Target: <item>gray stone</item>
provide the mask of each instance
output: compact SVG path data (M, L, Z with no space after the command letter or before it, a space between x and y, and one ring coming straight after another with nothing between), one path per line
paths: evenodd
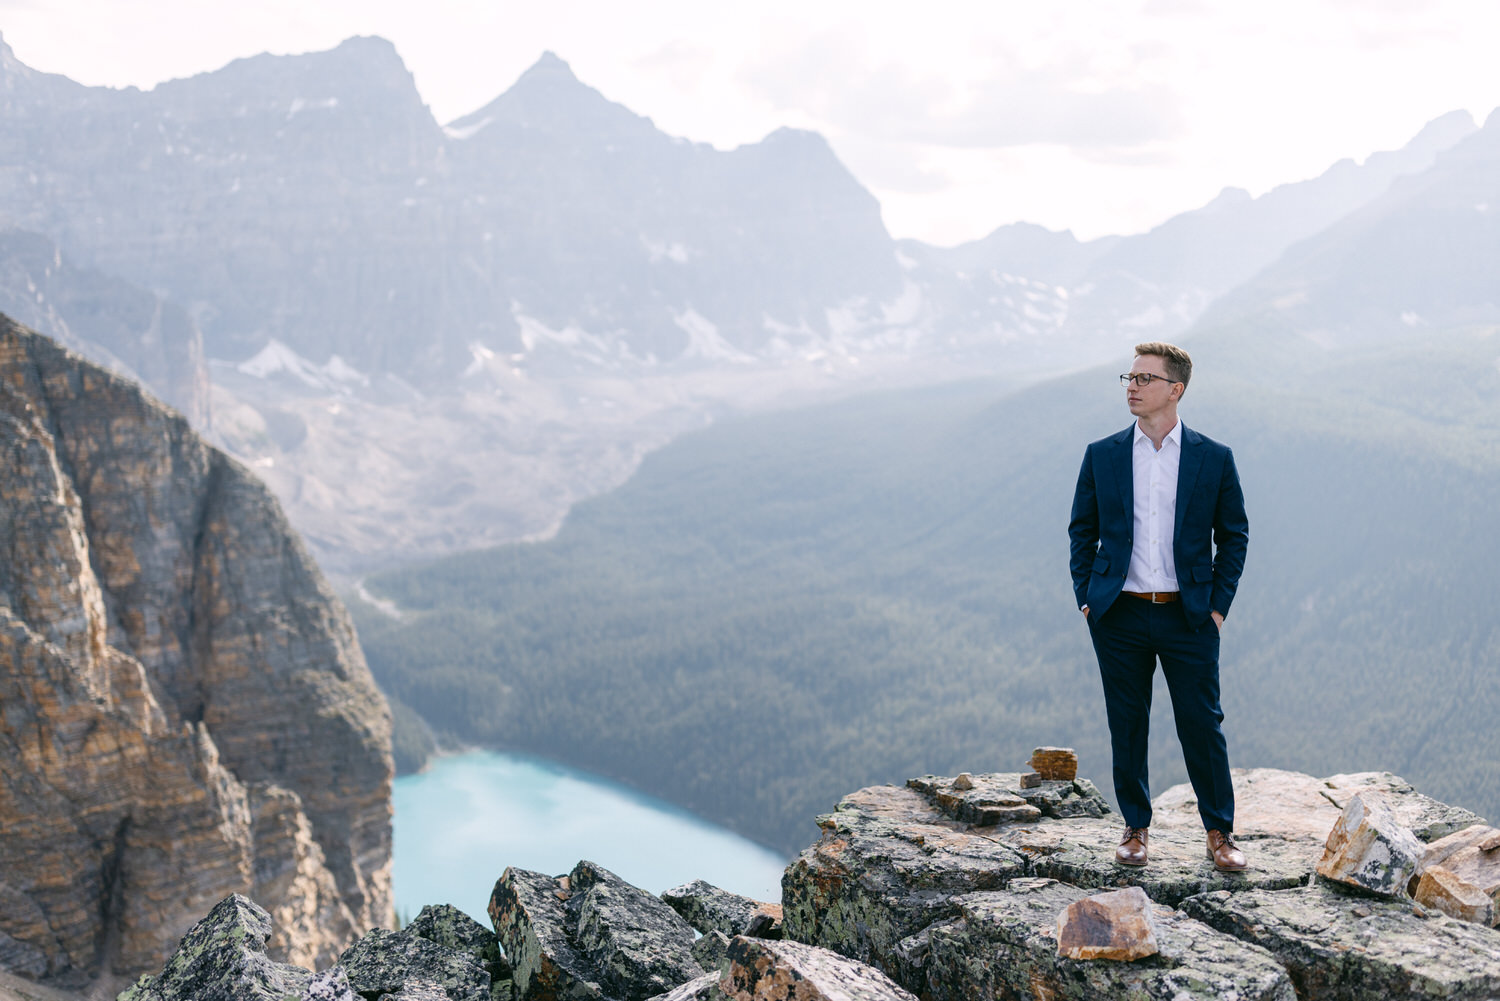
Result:
M1423 853L1422 845L1411 832L1401 825L1392 810L1380 796L1362 793L1351 797L1338 821L1330 832L1317 871L1322 877L1386 896L1403 895Z
M781 938L782 909L780 904L763 902L718 888L700 879L665 891L660 897L695 929L704 935L716 929L728 937L746 933L752 937Z
M693 958L703 970L723 972L727 967L727 950L730 938L718 930L710 930L697 940L692 947Z
M700 976L705 972L692 957L694 929L659 898L630 884L608 870L592 862L580 861L569 875L571 895L565 906L572 921L573 939L594 970L606 995L626 1001L642 1001Z
M1001 886L1026 872L1027 861L1019 851L988 837L975 835L942 814L917 789L878 785L845 796L833 813L818 819L822 832L818 842L800 854L782 877L786 938L816 944L873 965L893 976L897 970L896 943L935 922L957 914L957 895Z
M434 984L442 989L449 1001L490 1001L490 975L477 957L466 951L447 947L405 931L395 932L383 929L372 929L342 954L340 964L345 968L351 988L364 997L375 998L382 994L399 994L407 984Z
M359 995L354 992L348 980L347 973L342 966L336 965L328 970L315 974L309 982L302 996L302 1001L360 1001Z
M1105 817L1112 813L1107 801L1088 779L1060 780L1038 780L1030 784L1022 773L996 773L971 776L972 787L968 790L954 793L951 780L940 776L924 776L909 780L907 785L927 796L938 810L952 819L981 826L991 824L1033 820L1038 818Z
M515 996L520 1001L596 1001L604 996L595 973L585 957L572 945L568 931L570 921L562 899L570 895L556 877L508 866L496 883L487 909L500 944L513 970Z
M42 977L47 971L48 966L46 954L39 948L26 942L19 941L0 929L0 970L12 971L34 979Z
M664 994L658 996L652 1001L725 1001L725 996L720 988L721 972L713 971L702 975ZM725 946L729 940L725 939Z
M1157 904L1152 911L1159 954L1133 963L1074 960L1057 955L1056 922L1067 907L1087 897L1083 890L1046 879L1024 879L1013 882L1008 890L979 892L962 897L958 917L928 929L926 953L915 980L905 985L928 1001L965 1001L976 998L1044 998L1083 1001L1112 997L1187 999L1235 998L1292 1001L1295 993L1286 972L1265 950L1239 942Z
M1336 884L1321 883L1294 891L1251 890L1238 893L1219 891L1188 898L1180 909L1186 914L1225 933L1267 949L1289 971L1300 997L1347 1001L1419 999L1491 999L1500 994L1500 932L1431 912L1419 918L1410 902L1358 896Z
M235 893L220 902L184 936L159 973L144 976L118 996L118 1001L268 1001L306 997L313 980L310 971L271 960L264 949L272 931L269 913L247 898ZM320 981L318 991L326 994L331 985Z
M491 982L491 994L493 1001L508 1001L513 990L512 972L500 949L498 940L493 931L482 926L467 914L452 905L426 905L414 920L403 929L407 933L436 943L449 949L466 952L472 955L485 967Z
M773 941L737 936L729 946L730 970L721 980L721 990L736 1001L917 1001L913 996L875 969L824 949L789 941Z

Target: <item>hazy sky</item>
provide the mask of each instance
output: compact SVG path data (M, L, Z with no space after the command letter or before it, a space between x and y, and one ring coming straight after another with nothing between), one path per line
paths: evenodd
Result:
M818 130L881 203L891 232L946 244L977 237L1008 221L1026 220L1088 236L1142 231L1233 186L1259 194L1276 184L1316 175L1338 159L1401 146L1430 118L1465 107L1481 121L1500 103L1500 3L1483 0L1103 0L1077 2L818 0L761 0L733 5L715 0L535 0L525 3L466 0L0 0L0 31L24 63L90 84L149 86L264 51L291 53L329 48L352 34L378 34L393 41L440 122L487 104L548 48L567 60L581 79L675 134L731 149L785 124Z

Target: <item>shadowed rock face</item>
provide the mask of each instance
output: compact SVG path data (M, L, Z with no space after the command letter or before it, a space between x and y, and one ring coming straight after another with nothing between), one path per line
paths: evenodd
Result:
M0 316L0 772L0 942L15 967L57 976L154 968L195 920L229 892L246 892L264 905L273 919L270 956L308 965L332 959L359 930L391 920L389 720L344 612L263 486L136 387Z

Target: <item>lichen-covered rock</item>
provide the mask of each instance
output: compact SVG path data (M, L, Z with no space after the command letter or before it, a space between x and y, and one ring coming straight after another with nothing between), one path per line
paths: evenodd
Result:
M720 982L721 990L735 1001L917 1001L913 996L875 969L827 950L794 942L766 940L737 936L729 946L730 968Z
M1114 997L1188 999L1236 998L1293 1001L1294 991L1286 972L1266 951L1218 933L1166 907L1154 905L1153 915L1158 954L1132 963L1073 960L1058 955L1056 927L1058 916L1070 905L1086 897L1085 891L1052 880L1027 878L1013 882L1008 890L980 892L963 896L957 917L926 930L924 944L909 946L915 954L907 986L929 1001L966 1001L977 998L1049 998L1058 1001L1085 1001Z
M1386 896L1403 895L1423 853L1422 845L1409 830L1401 826L1395 815L1381 798L1362 793L1352 796L1329 835L1316 871L1322 877Z
M391 921L389 717L364 663L350 621L262 483L192 433L185 421L129 384L0 317L0 676L0 932L32 969L40 953L49 976L157 969L179 938L228 893L243 893L262 901L276 920L269 955L301 964L330 963L360 929Z
M1106 817L1112 812L1107 801L1088 779L1027 781L1025 773L995 773L971 776L968 789L956 790L953 779L929 775L908 780L907 785L928 797L940 812L952 819L977 826L1033 820L1043 817L1062 819L1076 817Z
M1059 915L1057 921L1057 949L1059 956L1071 959L1133 961L1158 953L1152 902L1138 886L1127 889L1094 894L1069 904Z
M493 889L488 910L497 938L513 971L515 995L518 1001L595 1001L605 997L593 968L572 943L568 931L570 919L563 902L572 894L564 885L565 877L556 877L508 866Z
M1428 911L1420 917L1409 900L1382 900L1352 893L1335 884L1320 884L1292 891L1213 892L1184 900L1181 911L1225 933L1267 949L1290 973L1300 997L1339 1001L1394 1001L1438 998L1477 1001L1500 996L1500 932Z
M408 934L434 942L448 949L466 952L475 957L487 971L491 982L491 994L493 1001L508 1001L513 989L511 968L501 952L496 935L489 929L482 926L467 914L452 905L425 905L421 912L402 930Z
M720 987L722 973L714 971L702 975L664 994L658 996L652 1001L726 1001L726 997Z
M626 1001L642 1001L700 976L706 971L691 956L695 937L691 926L657 897L630 884L608 870L592 862L580 861L569 875L571 895L566 904L574 940L596 974L601 987L608 996Z
M710 930L695 942L692 949L693 959L706 971L721 971L727 967L727 950L730 938L718 930Z
M252 901L235 893L219 903L185 935L159 974L142 976L138 982L119 995L118 1001L279 1001L309 998L314 976L307 970L273 961L264 951L272 930L270 915ZM340 998L336 977L319 981L316 989L320 997Z
M450 1001L491 1001L489 974L476 956L465 950L447 947L405 931L395 932L384 929L373 929L343 952L339 962L346 971L351 987L362 996L373 998L383 994L396 994L409 984L437 985Z
M956 911L957 895L997 887L1026 872L1026 860L1018 850L969 832L943 814L917 789L881 785L847 795L832 813L819 819L821 838L788 867L782 882L785 937L822 946L878 967L889 974L896 972L896 943Z
M1068 821L1016 826L995 831L993 837L1027 855L1029 873L1066 882L1087 889L1106 889L1139 885L1153 901L1172 906L1191 895L1219 888L1287 888L1303 885L1310 880L1320 848L1316 842L1267 839L1244 843L1252 868L1236 874L1217 871L1205 851L1205 837L1201 824L1193 829L1152 825L1150 840L1150 864L1144 867L1120 867L1113 858L1121 830L1121 822L1080 818Z
M780 904L764 902L726 891L700 879L665 891L660 897L695 929L705 935L716 930L729 937L739 934L772 939L782 937L783 910Z
M1440 911L1451 917L1488 926L1495 925L1495 905L1487 893L1441 866L1432 866L1422 869L1412 896L1417 903Z

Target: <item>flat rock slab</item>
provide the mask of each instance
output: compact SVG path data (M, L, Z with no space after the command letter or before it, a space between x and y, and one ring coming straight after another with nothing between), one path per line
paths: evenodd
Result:
M782 909L780 904L760 901L724 890L700 879L665 891L660 898L690 925L704 936L715 930L729 937L739 934L746 934L752 937L778 938L782 936Z
M721 990L736 1001L917 1001L913 996L875 969L825 949L794 942L765 940L738 936L729 943L730 968L720 982Z
M1028 874L1051 878L1090 890L1139 886L1157 903L1173 906L1188 896L1216 889L1287 888L1304 885L1310 880L1321 846L1306 842L1289 842L1278 839L1240 841L1252 867L1240 873L1219 873L1207 857L1203 829L1152 828L1149 843L1150 863L1144 867L1121 866L1113 860L1122 828L1117 821L1082 820L1050 821L995 830L992 836L1024 853L1029 859Z
M1221 934L1159 904L1152 908L1158 954L1132 962L1069 959L1058 955L1056 925L1062 912L1088 895L1083 890L1047 879L1024 879L1014 882L1006 892L986 891L963 897L959 917L926 930L918 941L905 944L913 976L921 978L917 993L930 1001L966 1001L973 998L1049 998L1058 1001L1082 1001L1110 997L1198 999L1240 998L1244 1001L1293 1001L1294 990L1287 973L1267 951Z
M1316 871L1320 876L1386 896L1404 895L1423 852L1422 844L1399 820L1379 794L1362 793L1352 796L1329 835Z
M913 789L888 786L865 789L846 797L834 812L819 819L822 837L791 864L782 880L786 937L816 944L873 964L889 973L894 969L895 943L937 920L955 913L957 894L1001 887L1011 879L1026 874L1026 860L1018 850L970 832L941 814L924 795Z
M1303 889L1288 891L1211 892L1184 900L1182 912L1225 933L1268 950L1290 972L1300 997L1341 1001L1453 999L1457 1001L1478 1001L1500 996L1500 932L1427 911L1424 919L1410 901L1385 901L1351 893L1333 885L1319 883Z
M1063 819L1077 817L1106 817L1112 812L1108 802L1092 783L1085 779L1028 781L1024 773L995 773L969 776L967 788L960 789L955 785L957 778L928 775L908 780L907 786L921 793L947 818L961 822L980 826L1012 822L1026 822L1044 817Z
M449 948L406 931L396 932L383 929L372 929L342 954L339 961L346 971L350 985L360 996L377 997L383 994L397 995L409 985L435 986L443 992L449 1001L491 1001L491 981L488 971L475 955L463 950Z
M1057 947L1059 956L1071 959L1133 961L1158 953L1151 900L1138 886L1122 890L1108 891L1087 896L1068 905L1057 918Z
M120 995L118 1001L242 1001L246 999L305 999L314 979L310 971L271 960L264 949L273 929L269 914L248 898L235 893L221 901L185 935L156 976L144 976ZM317 990L326 994L337 989L337 983L320 981ZM346 1001L335 993L327 996Z
M1263 769L1233 769L1232 778L1236 801L1235 831L1237 839L1248 840L1271 837L1289 840L1311 840L1321 846L1351 797L1362 792L1380 793L1399 821L1425 843L1483 821L1478 815L1425 796L1400 777L1387 772L1365 772L1318 778L1298 772ZM1169 826L1202 830L1195 794L1189 783L1169 788L1153 800L1152 835Z

